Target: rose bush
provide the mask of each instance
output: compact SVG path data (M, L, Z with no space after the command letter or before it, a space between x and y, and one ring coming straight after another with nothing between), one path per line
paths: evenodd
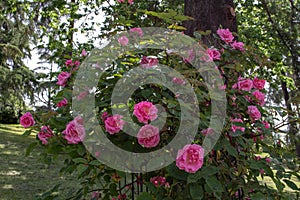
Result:
M57 77L57 83L59 91L53 98L55 108L45 114L37 113L35 120L30 113L26 113L21 117L20 122L25 128L36 129L38 133L38 142L44 147L47 154L61 154L68 155L62 172L71 173L76 171L82 188L71 195L70 199L90 198L95 199L130 199L139 195L138 199L263 199L270 196L274 199L284 198L282 180L294 190L300 190L288 179L293 174L282 168L282 160L288 160L280 153L280 142L273 142L272 125L269 115L265 108L265 78L257 66L267 67L264 62L257 63L257 57L241 42L236 41L232 33L227 29L220 28L215 36L219 41L220 47L206 47L205 54L199 58L200 62L215 62L213 68L220 72L224 85L214 85L210 87L220 87L226 91L228 104L227 113L221 135L211 152L205 152L202 144L206 137L212 137L216 131L209 127L212 104L210 96L203 77L191 64L195 60L198 53L188 48L186 56L173 55L171 49L144 49L134 52L126 52L122 55L116 55L116 59L110 66L106 66L105 73L101 77L96 88L82 88L82 91L72 91L77 71L89 51L79 49L74 51L71 58L60 62L61 70ZM98 122L109 140L119 148L133 152L145 153L153 151L168 145L176 135L181 118L186 113L182 113L178 99L180 91L173 92L163 85L154 83L140 86L131 96L127 103L130 113L130 117L140 128L131 134L135 137L126 134L125 129L129 126L127 117L111 112L117 105L110 104L113 89L122 76L126 78L128 70L139 67L144 70L151 70L160 64L166 65L178 71L184 78L175 77L170 73L168 81L175 85L191 84L199 103L200 115L195 117L200 119L196 136L191 144L185 144L176 154L176 159L171 165L155 171L141 174L133 174L130 181L128 174L111 168L97 160L104 152L100 149L93 155L82 143L87 135L93 130L85 129L85 125L89 119L71 111L71 107L74 97L79 101L88 98L95 98L95 107ZM119 46L136 45L131 43L132 38L145 36L142 28L134 27L128 30L132 37L120 36L117 40ZM136 4L132 1L119 0L117 6L124 7L129 18L133 16L128 7ZM162 128L155 125L162 117L156 105L161 105L168 115ZM278 189L275 190L261 183L260 179L269 176ZM257 155L262 152L268 155L259 159ZM52 199L51 194L47 194L44 199ZM96 68L101 69L101 63L97 63ZM124 27L128 27L125 22ZM194 40L198 42L199 38Z

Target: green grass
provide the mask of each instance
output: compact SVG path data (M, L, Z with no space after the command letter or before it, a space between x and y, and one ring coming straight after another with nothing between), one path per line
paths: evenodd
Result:
M75 175L73 177L69 175L62 175L58 172L63 165L64 158L60 157L53 163L50 165L46 165L41 159L40 153L43 147L37 146L29 156L25 157L25 149L35 140L35 136L24 137L22 134L24 130L20 125L6 125L0 124L0 196L0 200L29 200L36 199L37 195L45 192L50 189L58 183L62 184L59 194L61 195L59 199L64 199L68 192L75 191L78 187Z

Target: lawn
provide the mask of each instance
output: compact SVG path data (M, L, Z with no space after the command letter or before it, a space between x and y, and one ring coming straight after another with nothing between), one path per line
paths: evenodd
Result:
M37 199L38 195L47 191L60 182L62 188L59 200L64 198L70 192L74 191L78 187L75 175L73 177L69 175L61 175L59 171L63 164L64 158L60 157L53 163L49 165L44 164L44 162L40 160L40 156L41 147L37 146L29 156L25 157L25 149L35 140L34 136L26 137L22 136L24 129L18 125L6 125L0 124L0 158L1 162L0 167L0 200L28 200Z

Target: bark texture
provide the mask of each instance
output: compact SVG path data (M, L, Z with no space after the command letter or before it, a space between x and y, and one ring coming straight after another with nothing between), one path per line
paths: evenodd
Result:
M237 32L237 26L233 0L185 0L185 5L184 14L194 18L194 20L185 21L184 25L186 29L185 34L190 35L188 36L194 37L194 31L205 31L210 30L215 34L220 25L224 28L229 28L229 30L233 32ZM203 37L203 44L209 45L218 46L217 42L212 36L212 34Z

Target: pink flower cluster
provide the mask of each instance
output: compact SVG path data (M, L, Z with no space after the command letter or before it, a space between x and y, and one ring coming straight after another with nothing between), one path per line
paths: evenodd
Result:
M58 76L58 80L56 84L61 86L64 87L65 87L66 84L71 75L71 73L67 72L61 72Z
M68 103L68 101L65 97L64 99L60 101L56 104L58 108L66 106Z
M129 43L129 39L125 36L123 36L119 38L118 41L121 46L125 46Z
M234 118L236 119L232 119L231 122L233 122L232 127L231 125L231 129L234 133L235 132L238 130L242 131L243 133L245 130L245 128L244 127L235 125L234 122L243 123L243 120L238 118Z
M151 178L150 177L150 182L156 186L157 187L161 186L165 186L168 187L169 185L169 183L167 182L165 177L161 176L156 176Z
M81 116L77 116L76 118L67 124L66 128L62 133L64 134L64 138L68 141L68 144L78 144L78 143L83 141L85 137L85 129L83 125L83 118L82 120Z
M33 117L30 112L26 112L25 114L20 117L20 123L24 128L28 128L34 125L35 123L35 121Z
M143 56L141 60L140 65L144 68L150 68L158 64L159 62L157 58L156 57L144 56Z
M130 4L133 4L134 2L134 0L128 0L129 5ZM125 0L118 0L119 3L125 3Z
M69 60L66 61L65 64L67 67L75 67L73 66L78 67L79 67L80 63L81 62L77 60L73 62L70 58ZM83 52L84 54L87 52Z
M106 116L104 122L106 130L109 134L113 135L121 131L122 130L125 123L122 119L122 116L117 114L116 115L110 116Z
M135 27L136 28L131 28L130 31L131 34L136 34L141 37L142 35L143 37L143 32L141 28Z
M246 50L244 48L244 43L242 42L233 41L234 39L234 37L231 31L227 28L228 29L219 29L218 28L217 33L219 36L225 43L230 44L230 45L233 49L242 51Z
M190 145L185 145L183 149L179 150L176 159L176 165L179 169L184 170L189 173L194 173L198 171L202 166L203 164L204 154L204 150L200 145L194 144L188 144Z
M160 140L159 130L160 129L156 127L151 125L143 125L145 126L141 127L137 135L138 141L139 144L146 148L151 148L157 146Z
M45 144L49 144L48 143L47 139L53 137L54 135L51 129L50 130L50 126L42 126L42 127L39 133L38 132L38 137L42 142L42 144L47 145Z
M258 79L256 76L252 81L251 79L247 79L239 77L238 80L239 81L235 84L233 86L234 89L238 89L244 91L251 91L252 87L253 88L260 90L264 89L264 88L266 81L262 79Z
M212 49L208 48L206 51L207 56L204 57L204 61L208 62L212 62L216 60L220 60L221 58L221 53L216 49Z

